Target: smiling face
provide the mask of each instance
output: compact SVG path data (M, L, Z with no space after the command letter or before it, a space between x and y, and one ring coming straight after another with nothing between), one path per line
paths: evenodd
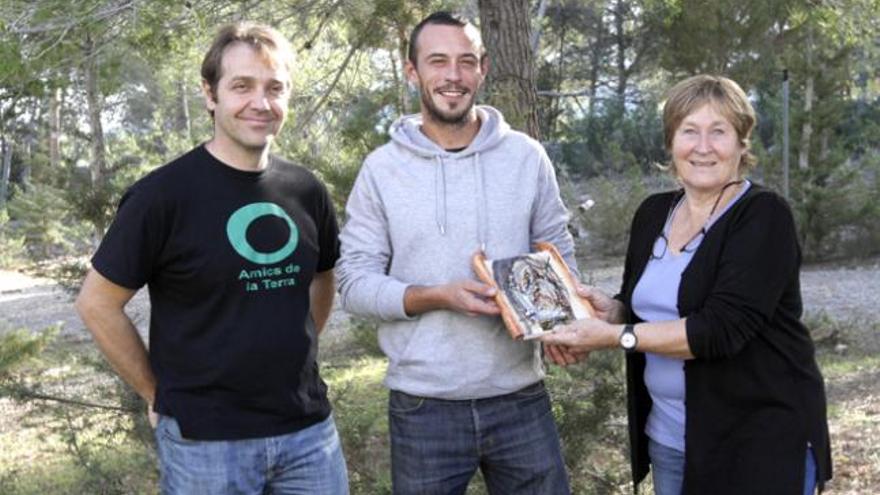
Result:
M486 66L479 40L479 34L473 26L459 26L426 24L418 35L416 51L417 63L407 62L406 69L408 80L419 87L421 102L421 108L424 119L441 124L461 125L476 118L472 111L475 103L476 95L485 78Z
M675 172L685 189L696 191L716 191L728 183L740 179L740 164L742 156L746 152L734 127L726 117L720 113L711 102L699 107L684 118L673 134L671 152Z
M283 63L274 63L263 53L244 43L237 42L224 49L221 66L222 74L213 93L208 82L202 82L208 109L213 113L214 129L213 146L227 156L236 156L260 154L265 150L280 131L287 116L290 93L290 75Z

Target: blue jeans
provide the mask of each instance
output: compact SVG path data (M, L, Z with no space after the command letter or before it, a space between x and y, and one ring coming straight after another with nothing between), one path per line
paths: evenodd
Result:
M649 438L649 455L651 462L651 469L655 495L680 495L682 490L685 460L684 452L665 446ZM804 490L804 495L814 495L817 485L817 468L812 448L808 447L806 452Z
M651 465L651 470L655 495L681 495L682 491L685 460L685 456L684 452L661 444L649 438L649 444L648 448Z
M817 481L817 465L815 459L815 455L812 448L808 446L807 450L805 474L804 495L811 495L815 494L818 482Z
M184 439L174 418L161 415L155 433L159 455L162 493L167 495L284 494L319 495L345 495L349 493L346 467L333 417L294 433L272 437L226 441L201 441Z
M548 395L541 382L514 393L492 398L471 400L444 400L419 397L392 390L389 399L389 424L391 441L393 493L397 495L439 495L464 494L470 480L479 467L490 494L519 495L568 495L570 491Z

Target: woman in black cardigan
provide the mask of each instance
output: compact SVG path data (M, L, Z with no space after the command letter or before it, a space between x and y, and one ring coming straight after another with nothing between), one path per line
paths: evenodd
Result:
M579 289L593 303L598 318L574 322L541 339L569 350L566 354L547 346L550 359L562 365L591 350L621 346L627 353L628 410L633 478L636 485L647 475L650 464L657 494L809 494L832 476L823 379L815 360L812 338L801 322L802 307L799 282L800 252L790 208L780 196L743 178L755 161L748 148L756 116L744 92L731 79L697 75L678 84L670 92L664 108L664 129L673 172L682 190L652 195L640 206L633 219L620 294L613 299L594 289Z

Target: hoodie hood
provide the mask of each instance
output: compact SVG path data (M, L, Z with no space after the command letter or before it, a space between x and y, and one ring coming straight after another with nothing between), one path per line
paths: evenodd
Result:
M510 126L505 122L501 113L493 107L482 105L476 107L477 116L481 124L479 131L471 143L463 151L454 153L446 151L437 144L429 139L421 130L423 120L421 114L413 114L402 116L391 125L389 132L393 142L418 156L425 158L430 158L450 156L465 157L491 149L499 144L510 130Z
M421 129L423 119L421 114L414 114L403 116L393 123L390 129L390 135L393 142L405 150L425 159L432 160L436 163L434 182L435 204L435 221L441 235L446 235L448 210L447 201L446 161L455 159L459 160L471 158L481 199L486 198L486 188L480 154L497 146L509 132L510 128L499 111L491 106L476 106L477 116L480 122L480 129L472 141L464 150L457 152L447 151L426 136ZM478 219L478 234L480 249L485 251L488 240L488 220L482 199L476 212Z

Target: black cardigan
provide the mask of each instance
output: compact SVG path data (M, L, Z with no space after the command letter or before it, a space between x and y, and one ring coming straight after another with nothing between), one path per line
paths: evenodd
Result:
M710 228L681 277L678 299L679 314L686 317L686 332L693 359L685 361L686 453L683 494L802 494L807 442L811 443L816 455L820 488L832 473L823 379L816 363L810 334L800 321L802 310L799 280L801 254L790 209L783 199L762 186L754 185ZM669 192L653 195L644 201L633 218L621 291L618 297L629 309L633 291L645 268L654 242L663 227L672 202L680 193ZM648 474L649 464L645 426L652 403L643 379L646 358L639 352L627 357L628 409L633 481L636 486ZM640 320L628 309L630 323Z

